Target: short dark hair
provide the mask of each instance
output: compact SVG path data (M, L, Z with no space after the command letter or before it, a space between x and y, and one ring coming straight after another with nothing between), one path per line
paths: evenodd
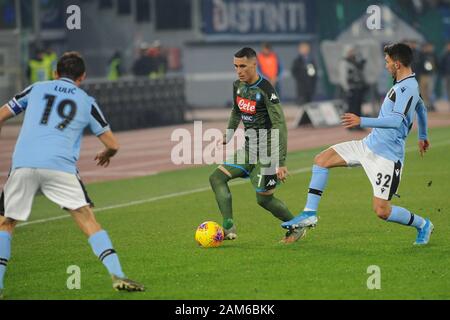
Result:
M411 65L413 58L413 53L411 47L406 44L402 43L394 43L396 44L391 44L384 47L384 53L388 55L391 59L395 61L399 61L400 63L406 67L412 66Z
M65 52L59 60L57 64L57 72L60 77L65 77L74 80L74 81L80 78L84 74L86 70L85 63L80 53L76 52Z
M254 49L247 47L245 47L238 51L234 56L237 58L243 58L245 57L249 59L258 57L257 56L256 52Z

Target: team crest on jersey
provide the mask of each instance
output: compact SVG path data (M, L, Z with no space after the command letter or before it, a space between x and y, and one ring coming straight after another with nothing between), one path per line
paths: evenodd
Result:
M255 101L260 101L262 97L260 93L258 93L260 92L256 93L255 99L257 100Z
M243 98L239 96L236 99L237 106L239 107L240 111L246 114L253 115L257 114L256 113L256 101L251 100Z

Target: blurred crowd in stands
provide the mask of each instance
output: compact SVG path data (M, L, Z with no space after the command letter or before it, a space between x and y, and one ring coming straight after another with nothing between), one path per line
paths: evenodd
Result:
M429 110L434 111L439 92L442 98L449 99L450 95L450 41L446 46L444 51L440 54L436 53L433 44L429 43L420 44L414 41L406 41L414 51L413 69L420 86L421 94ZM112 81L116 81L126 74L131 74L136 77L143 77L151 79L159 79L164 78L170 68L168 50L163 48L160 41L157 40L150 44L141 42L137 51L137 56L130 70L125 70L121 51L114 52L108 62L106 73L106 78ZM341 97L347 102L348 110L361 116L361 108L369 87L366 82L364 70L369 61L365 59L356 48L349 48L343 55L339 67ZM287 72L295 80L296 96L296 104L303 105L312 102L317 98L316 91L320 73L319 69L323 70L322 74L327 71L318 64L319 56L312 51L312 43L302 42L298 44L298 53ZM262 43L258 56L259 72L272 83L282 97L283 91L280 80L284 71L283 63L270 43ZM51 47L44 50L38 49L28 63L27 76L30 83L53 79L53 73L56 68L57 54ZM390 84L385 85L380 95L393 84L389 78ZM436 90L438 83L442 85L442 90Z

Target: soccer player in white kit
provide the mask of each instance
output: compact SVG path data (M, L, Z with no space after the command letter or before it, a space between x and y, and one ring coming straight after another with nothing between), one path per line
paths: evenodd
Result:
M291 229L314 227L318 222L317 209L328 179L329 169L336 167L362 166L373 187L373 208L378 217L389 222L415 227L417 231L416 245L424 245L428 243L434 227L430 220L421 217L404 208L391 205L391 199L396 194L400 181L405 155L405 140L411 130L415 116L417 113L419 129L419 151L422 156L430 147L427 135L427 118L426 109L420 96L418 84L411 68L413 54L410 47L401 43L397 43L384 47L386 67L395 79L395 83L385 98L378 118L371 118L361 117L348 113L342 116L342 122L345 128L351 128L360 126L364 128L375 128L364 140L346 142L334 146L316 156L306 205L302 213L292 220L282 224L282 228Z
M35 194L39 190L49 199L70 212L75 221L88 238L93 251L105 266L112 277L114 290L143 291L144 286L134 281L127 279L122 270L117 253L114 249L108 235L97 222L91 207L93 206L79 177L76 164L79 157L81 141L84 129L88 126L92 133L96 135L106 148L96 156L97 165L107 167L120 147L100 109L93 98L87 95L79 86L86 76L85 64L79 53L69 52L62 56L58 62L55 81L39 82L32 85L16 96L0 109L0 127L8 119L25 112L23 124L14 151L11 170L0 199L0 238L0 298L3 294L3 281L7 264L11 254L10 250L12 233L18 221L27 221L30 215Z

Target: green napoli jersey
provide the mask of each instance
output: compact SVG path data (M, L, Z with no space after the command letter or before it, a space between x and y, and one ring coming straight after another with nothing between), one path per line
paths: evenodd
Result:
M227 129L236 130L242 120L246 133L250 129L254 129L257 134L257 149L259 148L260 142L267 141L268 150L270 155L271 137L271 129L279 129L279 141L275 142L278 146L279 150L279 162L280 166L285 166L287 150L287 128L285 118L278 95L276 91L268 80L262 77L255 83L250 85L244 82L238 81L234 82L233 89L233 106L229 123ZM249 139L246 139L246 149L251 152L257 152L249 143ZM266 129L267 135L262 131L259 129ZM232 138L228 136L226 138L228 142Z

